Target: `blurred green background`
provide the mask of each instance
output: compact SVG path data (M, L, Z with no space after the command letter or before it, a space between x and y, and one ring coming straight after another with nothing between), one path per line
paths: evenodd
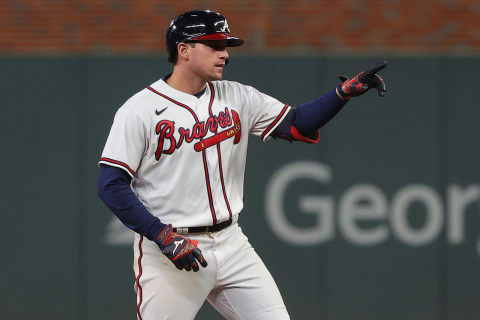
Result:
M480 65L477 57L410 57L388 56L349 57L315 56L233 56L224 78L252 85L292 106L314 99L336 85L336 74L351 74L385 58L390 64L382 73L387 82L387 96L380 99L374 91L351 101L322 131L320 144L314 145L276 141L262 142L256 137L251 137L245 184L245 207L239 223L275 278L293 319L437 319L441 320L478 319L480 289L480 249L478 235L480 200L480 159L476 71ZM4 57L0 59L3 114L1 131L3 182L2 246L4 282L1 300L2 319L135 319L135 301L131 233L117 222L96 194L97 164L116 110L126 99L171 70L164 56L123 57L81 57ZM207 303L195 319L221 319Z

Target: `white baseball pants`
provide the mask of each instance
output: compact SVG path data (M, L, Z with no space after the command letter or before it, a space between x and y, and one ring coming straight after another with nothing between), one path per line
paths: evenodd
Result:
M206 299L210 302L219 313L227 319L256 320L277 320L290 319L279 291L271 275L260 258L256 253L239 226L235 223L220 232L195 234L186 235L193 240L198 240L198 245L208 263L207 268L202 268L197 272L176 269L172 262L163 254L155 243L136 233L134 244L134 269L136 280L134 288L137 294L137 316L139 320L160 320L173 319L184 320L193 319Z

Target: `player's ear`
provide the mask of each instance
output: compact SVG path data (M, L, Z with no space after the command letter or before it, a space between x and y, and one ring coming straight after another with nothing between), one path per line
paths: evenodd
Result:
M191 47L191 46L186 43L182 42L181 42L177 45L178 57L184 60L188 60L189 58Z

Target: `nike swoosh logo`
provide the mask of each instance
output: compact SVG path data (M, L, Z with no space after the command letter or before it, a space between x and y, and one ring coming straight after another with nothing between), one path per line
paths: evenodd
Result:
M184 241L184 239L180 240L182 241L174 241L175 248L174 249L172 253L173 254L175 254L176 249L177 251L178 246L182 244Z
M165 111L168 107L166 107L160 111L156 110L155 111L156 115L159 115Z

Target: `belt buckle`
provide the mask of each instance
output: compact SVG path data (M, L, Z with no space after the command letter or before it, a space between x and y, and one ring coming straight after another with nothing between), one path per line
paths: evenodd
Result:
M188 227L178 227L180 228L175 228L177 229L177 233L179 234L183 234L184 235L188 234Z

